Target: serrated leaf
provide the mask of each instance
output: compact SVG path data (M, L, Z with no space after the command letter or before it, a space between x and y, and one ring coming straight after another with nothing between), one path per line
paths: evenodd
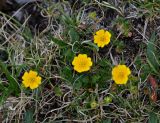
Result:
M75 89L80 89L83 86L83 82L85 82L85 84L87 85L87 83L88 81L86 81L86 76L83 74L82 75L78 75L74 78L74 82L72 83L73 84L73 88L75 88ZM85 87L86 87L86 86Z
M83 41L82 44L86 44L89 45L92 50L96 50L98 53L99 49L99 47L94 43L90 41L92 40L85 40L87 41Z
M74 89L78 89L82 88L82 82L80 81L76 81L78 82L74 83Z
M52 41L60 47L66 47L68 44L63 41L56 38L52 38Z
M98 83L99 79L101 78L100 75L93 75L92 78L92 83L96 83L94 84Z
M51 35L49 35L48 38L50 40L60 47L61 48L67 47L69 45L64 41L56 38Z
M71 42L73 43L77 41L79 41L80 38L78 33L77 32L74 28L72 28L69 30L69 34Z
M112 66L112 64L106 59L100 59L102 60L98 61L98 65L102 66L103 67Z
M65 55L66 62L70 62L71 63L74 57L74 52L70 49L67 48L65 51L64 55Z
M72 70L68 67L66 66L62 68L61 72L61 76L67 80L69 80L67 81L71 83L73 79L72 74Z

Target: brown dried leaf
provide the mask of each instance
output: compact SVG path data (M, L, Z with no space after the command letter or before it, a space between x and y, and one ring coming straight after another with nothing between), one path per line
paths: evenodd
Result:
M148 78L148 82L150 82L152 89L156 89L157 87L157 83L155 78L152 78L154 77L150 75Z
M156 89L158 86L156 80L153 76L150 75L148 78L148 82L150 83L152 91L150 97L153 102L156 102L157 100L157 94Z
M157 95L156 91L152 91L150 98L151 98L153 102L156 102L157 100Z

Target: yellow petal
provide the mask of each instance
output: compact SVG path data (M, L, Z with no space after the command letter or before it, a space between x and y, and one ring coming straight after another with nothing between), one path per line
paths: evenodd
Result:
M35 89L39 86L38 83L31 83L30 86L31 89Z
M100 44L99 48L100 47L102 48L106 45L104 44Z
M127 75L130 75L131 73L130 69L128 67L127 69Z
M26 71L22 77L23 80L27 80L28 78L29 73L27 72Z
M111 33L107 31L106 30L105 35L109 40L111 37Z
M87 55L85 54L79 54L78 57L81 58L87 58Z
M91 66L92 66L93 62L92 64L91 58L88 58L89 62L88 60L88 65Z
M116 78L115 83L118 84L126 84L128 80L128 77L123 77L125 78L117 79Z
M80 68L81 67L76 66L75 65L74 70L75 70L80 73L84 71Z
M26 80L24 81L22 81L22 82L24 86L25 88L26 86L26 88L30 86L30 82Z
M36 78L36 82L39 86L41 83L41 77L39 76L37 77Z
M106 30L101 29L97 31L96 34L97 35L104 35L105 31Z
M96 43L100 42L100 36L96 35L94 37L94 43Z
M34 77L35 76L36 77L37 76L37 72L35 71L30 70L29 73L30 76Z
M76 65L77 63L78 57L75 57L72 62L72 65Z

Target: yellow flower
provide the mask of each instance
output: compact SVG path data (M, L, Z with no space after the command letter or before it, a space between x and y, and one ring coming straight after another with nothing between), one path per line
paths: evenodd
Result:
M128 77L131 73L130 69L125 65L118 65L114 67L112 71L112 78L115 82L117 84L126 84L128 80Z
M73 67L74 65L74 70L75 70L80 73L83 72L90 70L91 65L92 67L92 62L90 57L86 57L88 56L85 54L79 54L78 56L74 57L73 61L72 62Z
M37 76L37 72L30 70L29 72L25 72L23 76L22 75L23 82L22 80L23 85L27 88L28 87L30 87L30 89L34 89L38 87L41 83L41 77L39 76Z
M111 33L102 29L98 31L97 31L95 35L94 36L94 43L95 43L99 46L97 47L102 47L103 49L104 46L109 44L111 36Z

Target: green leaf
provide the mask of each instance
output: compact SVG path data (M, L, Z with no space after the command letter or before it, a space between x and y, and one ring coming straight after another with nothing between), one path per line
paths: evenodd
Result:
M151 37L147 45L147 54L146 52L147 57L147 61L150 66L155 73L159 74L158 70L159 71L158 69L160 65L158 62L157 52L155 44L156 38L155 32L154 32Z
M82 82L79 80L75 82L73 86L75 90L76 89L81 89L82 87Z
M111 119L109 119L101 121L101 123L111 123Z
M79 41L80 38L78 32L73 28L72 27L69 31L69 34L71 42L73 43L77 41Z
M0 97L0 105L6 100L10 93L8 89L4 86L2 82L0 80L0 92L2 92L2 95Z
M74 89L79 89L83 87L81 86L85 87L83 86L87 87L86 86L88 82L88 81L85 75L83 74L79 75L78 75L74 77L74 80L72 84ZM83 83L83 82L86 84L85 86Z
M18 84L18 83L11 74L8 70L6 65L1 61L0 62L0 68L2 71L3 73L4 71L4 75L5 73L7 80L8 78L9 84L9 91L14 92L15 92L16 95L20 94L19 93L19 89L20 91Z
M76 24L72 18L66 15L62 15L61 18L61 19L66 26L68 27L75 26L75 24Z
M73 80L72 73L72 69L71 71L70 67L66 66L62 68L61 72L61 76L67 80L69 81L67 82L72 82Z
M11 91L10 89L5 88L1 91L2 93L2 95L0 97L0 105L1 105L5 102L9 95L10 95ZM0 86L1 86L1 85L0 84Z
M49 35L48 38L50 40L60 47L61 48L67 47L69 45L64 41L56 38L51 35Z
M66 47L68 44L63 41L56 38L52 38L52 41L56 44L61 47Z
M34 119L33 116L34 114L32 110L27 110L24 114L24 123L34 123Z
M101 77L102 76L98 75L94 74L92 77L92 83L94 84L98 83L98 82Z
M108 67L106 66L110 67L113 65L110 63L108 59L102 58L102 59L98 61L98 65L99 65L103 67Z
M156 114L154 112L150 112L149 115L149 119L148 123L158 123L158 118Z
M58 96L62 96L63 94L63 93L60 88L59 86L58 86L54 88L55 95Z
M70 62L71 63L74 57L75 56L73 51L72 50L67 48L64 53L65 58L66 62Z
M23 36L27 41L31 41L33 38L32 32L31 32L30 28L26 27L25 27L24 31L22 33Z
M87 41L83 41L82 44L86 44L90 46L89 47L93 50L96 50L98 52L99 51L99 47L90 40L85 40Z

